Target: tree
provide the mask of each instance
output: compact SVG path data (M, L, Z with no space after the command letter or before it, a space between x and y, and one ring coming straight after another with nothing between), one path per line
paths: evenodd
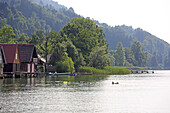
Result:
M39 45L37 46L41 45L42 41L43 43L43 38L45 37L45 33L44 30L39 30L35 31L32 35L32 39L30 43L35 45Z
M75 71L74 64L74 63L71 58L66 55L64 56L63 56L61 61L57 61L56 64L56 71L59 72L69 72L73 73Z
M124 66L125 62L125 54L122 43L120 42L119 42L116 48L115 59L115 65L118 66Z
M109 50L109 57L111 61L111 66L115 66L115 59L114 55L115 51L113 50Z
M7 21L7 19L5 18L1 18L0 16L0 29L4 26L6 25Z
M65 43L65 41L61 44L65 45L67 50L65 51L69 54L67 55L72 58L73 62L75 62L75 64L78 56L78 51L76 47L75 48L75 44L74 46L73 43L69 40L68 39Z
M125 57L127 62L125 63L130 63L128 64L136 66L137 65L137 61L135 59L134 55L131 50L131 49L126 47L124 48L125 52Z
M95 46L102 46L106 45L106 41L104 39L105 35L102 29L93 21L89 19L81 18L73 18L68 24L64 26L64 27L61 31L61 36L62 36L66 35L68 39L70 39L76 47L78 50L79 48L82 54L85 59L86 63L90 54L90 53Z
M102 46L102 47L97 46L94 48L93 49L90 54L89 59L89 64L88 65L92 67L99 68L100 69L105 67L111 64L111 60L109 58L108 52L107 54L106 51L107 47L106 46Z
M153 53L153 57L152 55L150 62L152 63L150 65L151 67L156 69L158 66L157 56L156 53Z
M16 40L18 43L29 44L32 39L30 39L32 38L26 35L28 34L23 33L19 35Z
M133 41L132 45L131 46L131 50L133 53L137 62L137 66L143 67L147 66L147 61L148 57L147 56L147 52L144 51L142 46L139 41L135 41L137 40Z
M63 41L62 44L65 45L66 49L66 51L69 57L71 57L74 63L75 67L76 71L77 69L78 68L85 65L86 64L84 60L84 57L83 57L81 52L79 51L78 53L78 50L68 38L67 41Z
M0 31L0 43L7 43L11 41L9 40L16 40L14 38L16 35L14 32L13 28L11 26L5 25L7 26L2 27Z

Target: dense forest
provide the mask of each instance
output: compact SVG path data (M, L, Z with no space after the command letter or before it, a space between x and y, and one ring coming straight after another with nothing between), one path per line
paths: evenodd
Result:
M148 67L150 67L152 69L170 69L170 44L160 39L146 31L140 28L134 29L130 26L123 25L119 26L111 27L104 23L101 24L97 21L95 22L103 29L106 36L107 43L109 44L108 48L111 50L116 50L116 48L119 42L121 42L124 47L132 48L131 47L131 46L134 40L135 40L139 41L142 45L143 50L148 52L148 56L147 61Z
M69 70L74 70L81 66L89 66L98 68L102 68L107 65L120 66L148 66L154 69L170 69L170 45L164 41L149 33L139 28L135 29L129 26L124 26L126 25L112 27L104 23L100 23L92 20L83 18L79 15L74 12L73 8L67 8L51 0L0 0L0 39L1 43L30 43L35 44L37 48L39 53L44 57L48 54L52 54L51 61L48 63L58 66L62 72L65 65Z

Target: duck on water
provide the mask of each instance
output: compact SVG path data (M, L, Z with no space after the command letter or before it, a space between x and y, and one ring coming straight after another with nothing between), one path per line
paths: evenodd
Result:
M113 86L115 84L119 84L119 82L112 82Z

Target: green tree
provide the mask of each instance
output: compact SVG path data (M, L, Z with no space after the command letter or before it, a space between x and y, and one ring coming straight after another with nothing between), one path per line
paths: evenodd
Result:
M57 61L56 64L56 71L61 73L62 72L69 72L73 73L75 71L74 64L74 63L71 58L66 55L64 56L63 56L61 61Z
M76 47L75 48L75 44L74 46L73 43L69 40L68 40L65 42L64 40L63 45L65 45L67 50L65 51L69 54L67 55L72 58L73 62L76 62L78 55L78 51Z
M13 28L11 26L5 25L7 26L2 27L0 31L0 43L9 43L11 40L13 42L15 39L14 38L16 35L14 32Z
M116 48L115 57L115 65L118 66L124 66L125 62L125 54L123 46L121 42L119 42Z
M30 38L27 34L23 33L19 35L16 40L18 43L29 44L30 44L31 39L32 41L31 36Z
M128 64L129 62L131 66L132 65L136 66L137 65L137 61L135 59L134 55L131 50L132 49L126 47L124 48L125 52L125 57Z
M58 62L62 60L62 57L66 55L67 53L66 54L66 49L65 45L64 45L61 43L57 43L55 47L52 51L52 53L49 63L53 65L53 66L57 64L55 63Z
M107 43L106 42L104 39L105 35L102 29L93 21L89 19L81 18L74 18L66 25L64 27L61 31L61 36L62 36L66 35L68 39L70 39L76 47L77 48L81 50L82 54L86 61L87 63L87 60L93 47L98 46L103 46Z
M7 19L5 18L1 18L0 16L0 29L4 26L6 25L7 21Z
M156 53L153 53L153 56L151 58L150 63L151 61L150 66L155 69L159 66L158 65L157 57Z
M112 50L110 50L109 55L109 57L111 61L111 66L115 66L115 62L114 51Z
M107 47L106 46L102 46L102 47L97 46L94 48L93 49L90 54L89 59L89 64L88 65L92 67L99 68L100 68L100 69L110 65L111 63L111 59L110 61L109 56L107 52L106 51Z
M137 66L144 67L148 66L147 65L147 61L148 57L147 56L147 52L144 51L142 46L139 41L135 41L137 40L133 41L132 45L131 46L131 50L133 53L137 62Z

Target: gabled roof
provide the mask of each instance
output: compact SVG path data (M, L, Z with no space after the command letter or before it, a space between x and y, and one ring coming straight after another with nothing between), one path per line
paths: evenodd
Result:
M38 58L37 55L36 50L34 45L30 44L18 44L19 51L20 55L20 59L21 63L27 63L32 62L32 58Z
M14 63L15 56L17 45L15 44L0 44L2 50L5 58L6 63Z
M32 58L38 58L37 55L36 50L34 45L30 44L0 44L0 46L2 50L6 63L14 63L15 55L17 47L18 47L19 52L20 56L20 59L21 63L28 63L32 62Z

